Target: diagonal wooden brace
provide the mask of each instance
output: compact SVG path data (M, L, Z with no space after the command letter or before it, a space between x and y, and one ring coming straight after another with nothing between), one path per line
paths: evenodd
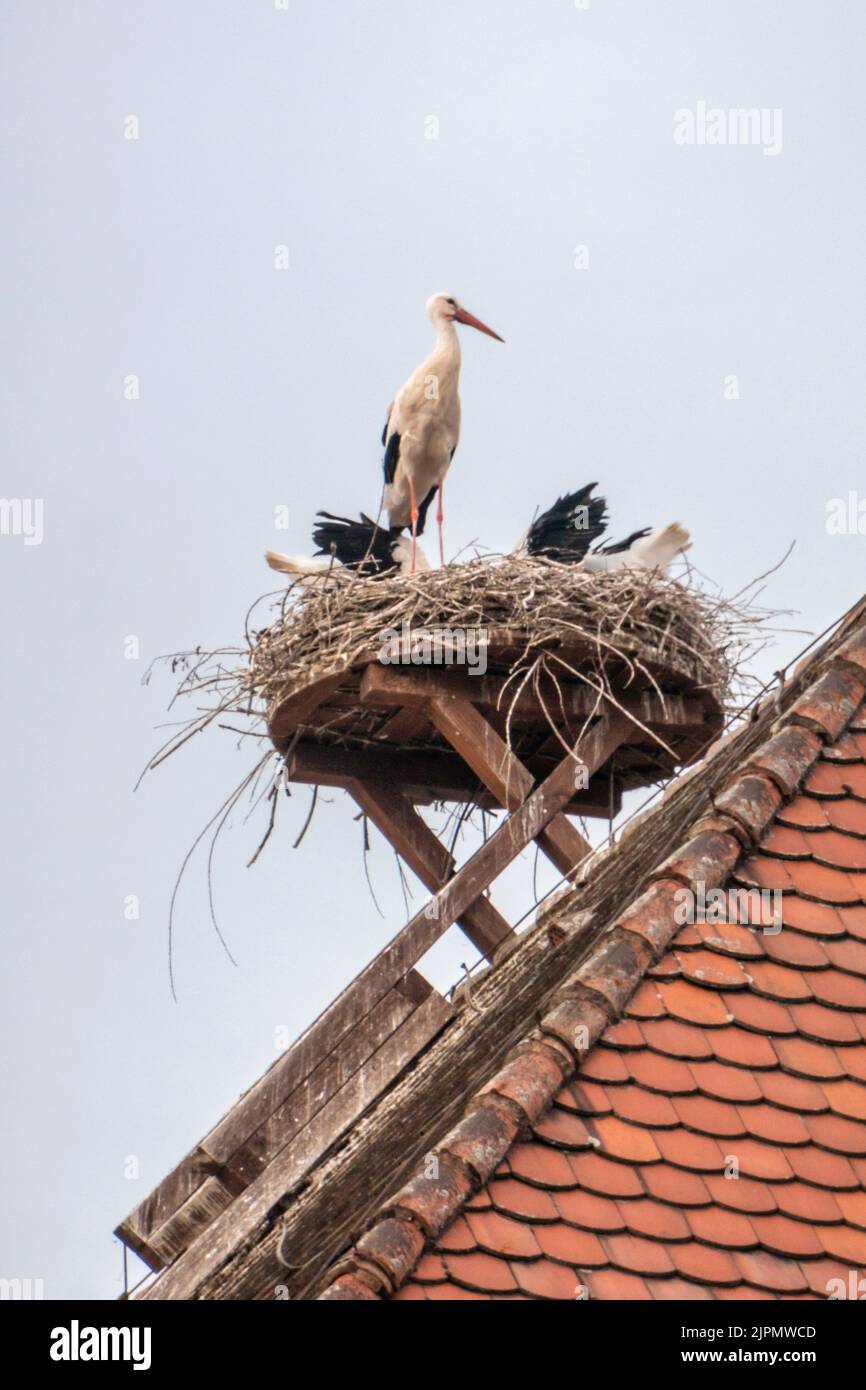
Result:
M523 803L533 787L535 779L486 719L468 700L458 697L443 697L430 701L427 708L430 720L450 743L504 807L513 812ZM591 851L591 846L561 811L537 834L538 843L560 872L568 877ZM577 763L572 764L572 796L576 788Z
M575 765L578 761L586 767L590 776L600 767L627 736L632 726L628 717L616 713L604 717L576 744L572 754L565 757L539 787L499 826L495 832L415 916L400 934L398 941L407 943L429 933L434 939L460 918L522 850L543 830L569 800L574 790ZM438 925L434 934L430 930L431 921Z
M401 795L375 779L354 780L346 786L363 811L385 836L413 871L431 892L437 892L454 873L454 860L445 847L410 803ZM482 953L491 959L496 948L516 933L485 896L480 896L459 914L458 925Z

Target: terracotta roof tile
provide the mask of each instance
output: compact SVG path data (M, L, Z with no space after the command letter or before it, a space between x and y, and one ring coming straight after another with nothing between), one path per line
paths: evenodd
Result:
M618 1204L607 1198L598 1196L584 1189L574 1189L569 1191L560 1191L555 1194L553 1201L557 1212L566 1223L592 1231L602 1233L615 1233L626 1228Z
M837 801L819 802L812 803L820 808L830 826L838 830L859 835L866 835L866 803L846 796Z
M604 1266L609 1261L597 1234L589 1231L577 1229L573 1226L561 1223L540 1227L538 1231L538 1241L545 1256L553 1260L587 1268Z
M748 989L750 981L749 977L740 961L729 952L722 953L709 950L692 950L688 952L675 951L676 960L680 963L684 978L696 985L703 986L722 987L728 989ZM662 986L662 995L670 1013L678 1012L671 1008Z
M846 1044L859 1041L861 1036L854 1020L849 1014L815 1003L791 1006L791 1015L801 1036L819 1043Z
M680 980L670 984L660 983L658 989L669 1015L686 1023L698 1025L702 1028L726 1026L732 1020L721 995L714 990L702 988L686 980Z
M609 1299L792 1299L827 1296L828 1282L866 1264L866 619L862 614L844 663L815 664L819 679L797 694L773 735L744 758L673 851L642 879L650 884L609 923L534 1030L488 1083L491 1111L491 1139L502 1145L506 1117L513 1127L502 1151L474 1161L481 1135L448 1136L438 1148L451 1164L442 1193L393 1202L388 1220L415 1223L403 1242L384 1229L366 1244L374 1263L344 1261L332 1297L375 1298L376 1264L385 1283L421 1243L420 1226L433 1239L397 1297L407 1300L474 1299ZM727 908L742 921L677 926L673 911L681 884L740 889ZM767 930L756 911L755 888L781 890L782 930ZM568 1079L576 1029L585 1025L594 1041ZM438 1238L434 1230L450 1209L453 1219Z
M594 1125L595 1134L601 1141L600 1153L631 1163L650 1163L659 1159L659 1150L652 1136L645 1128L627 1123L616 1116L608 1116L597 1119Z
M832 1049L821 1046L813 1041L799 1038L774 1038L773 1048L783 1069L797 1076L818 1081L825 1079L834 1079L845 1075L845 1069Z
M866 840L856 835L841 833L833 828L822 832L811 834L804 837L814 860L821 865L854 871L866 871Z
M629 1080L629 1072L622 1057L616 1050L602 1046L595 1046L586 1056L581 1063L577 1081L585 1078L607 1084L616 1084Z
M677 1114L685 1127L701 1133L725 1139L745 1134L746 1128L734 1105L703 1096L679 1097L674 1103Z
M701 1301L713 1299L713 1293L705 1286L695 1284L677 1277L666 1279L648 1279L646 1283L651 1295L655 1300L688 1301Z
M471 1289L464 1288L457 1284L450 1282L445 1284L427 1286L424 1292L427 1299L433 1301L445 1300L452 1301L482 1301L489 1300L492 1295Z
M737 994L726 994L724 998L738 1027L764 1034L791 1035L797 1032L797 1026L791 1013L786 1006L752 993L743 995Z
M696 1208L688 1212L688 1223L695 1238L707 1244L728 1249L750 1249L756 1247L759 1242L751 1219L743 1213L714 1206L706 1208Z
M832 1110L836 1113L853 1119L866 1120L866 1086L856 1081L845 1080L838 1082L824 1082L821 1088L823 1094Z
M788 1157L795 1176L803 1181L832 1191L837 1194L841 1191L858 1189L861 1185L859 1177L848 1158L811 1146L790 1151Z
M705 1181L713 1201L718 1207L749 1214L771 1214L777 1210L778 1202L772 1191L765 1183L744 1177L724 1174L726 1175L707 1175Z
M575 1080L563 1087L557 1095L556 1102L560 1107L573 1110L580 1115L587 1116L610 1113L612 1106L608 1093L600 1083L589 1081L581 1073Z
M866 1232L866 1192L860 1191L853 1193L840 1192L835 1199L842 1216L848 1224Z
M822 970L828 968L829 958L827 952L832 942L824 943L812 936L806 935L792 928L784 929L775 935L766 934L762 941L768 958L775 963L791 966L804 971ZM790 899L787 906L792 904ZM836 917L837 922L842 920Z
M427 1301L427 1292L417 1284L411 1283L407 1283L392 1296L393 1301Z
M690 1229L683 1211L674 1206L664 1204L648 1198L619 1203L619 1210L623 1224L632 1234L662 1241L690 1239Z
M438 1240L438 1247L441 1251L454 1252L464 1252L475 1248L475 1239L465 1217L459 1216L440 1236Z
M849 1268L838 1262L830 1259L803 1261L802 1268L810 1289L817 1295L826 1297L831 1287L831 1281L835 1279L841 1279L846 1287L848 1283Z
M709 1036L715 1056L720 1062L755 1070L774 1067L778 1064L777 1056L768 1039L739 1027L730 1027L725 1029L714 1030Z
M751 962L750 973L756 995L780 1002L805 1001L813 998L813 988L801 972L789 966L770 961Z
M802 829L824 829L829 823L829 806L814 797L798 795L790 802L781 808L777 815L777 823Z
M828 1006L846 1010L866 1011L866 979L835 970L820 973L815 979L813 989L815 1000Z
M673 1244L669 1247L671 1259L678 1271L684 1278L715 1287L740 1284L742 1276L729 1252L696 1241L682 1244Z
M573 1156L569 1160L572 1173L572 1184L576 1181L583 1188L600 1196L623 1198L643 1195L643 1190L635 1169L628 1164L615 1162L599 1153L592 1152Z
M866 1156L866 1124L833 1113L808 1117L806 1122L814 1142L820 1147L829 1149L833 1152L858 1157Z
M531 1223L509 1218L495 1211L467 1213L467 1222L479 1248L485 1251L504 1255L510 1258L536 1258L542 1253ZM539 1225L539 1231L547 1228Z
M558 1212L557 1204L553 1194L544 1189L533 1186L510 1177L502 1177L492 1179L487 1188L493 1205L498 1211L526 1220L541 1222L556 1220Z
M632 1076L644 1089L671 1096L691 1093L697 1088L692 1070L685 1062L646 1051L629 1057L629 1070Z
M770 1143L787 1146L795 1146L810 1143L810 1133L802 1117L798 1114L788 1110L782 1110L772 1105L759 1104L740 1108L739 1113L746 1132L754 1138Z
M834 1194L805 1183L796 1182L772 1185L770 1190L780 1212L800 1222L816 1224L833 1223L842 1220L843 1209L842 1204L843 1194Z
M761 849L763 853L787 859L808 859L812 852L811 845L801 829L777 822L771 826L768 832L761 842Z
M548 1189L571 1187L575 1186L575 1177L567 1155L544 1145L532 1143L520 1143L513 1148L509 1156L509 1165L513 1174L529 1183Z
M733 1257L742 1277L748 1284L768 1291L782 1294L799 1292L808 1290L808 1283L799 1264L792 1260L780 1258L765 1250L738 1252Z
M816 937L837 937L845 935L845 926L839 913L832 905L811 901L804 897L793 894L783 897L782 904L783 937L785 928L792 928L797 931Z
M847 938L841 941L830 941L825 944L823 949L832 965L843 972L850 973L861 978L866 978L866 941L855 939ZM866 926L866 909L864 909L864 926Z
M595 1272L588 1272L586 1279L592 1298L616 1301L635 1301L652 1299L652 1295L647 1282L640 1278L615 1269L608 1269Z
M657 1144L665 1161L675 1166L702 1173L718 1172L724 1168L724 1156L717 1140L710 1137L693 1133L685 1129L679 1129L675 1131L660 1131L656 1136Z
M800 1220L792 1220L787 1215L778 1214L754 1218L754 1228L763 1249L783 1258L804 1259L823 1254L823 1247L813 1227Z
M613 1112L620 1119L640 1126L664 1128L676 1127L679 1123L678 1114L669 1097L648 1091L638 1086L620 1087L612 1093Z
M501 1292L516 1290L517 1284L509 1264L503 1259L478 1251L472 1253L458 1254L447 1253L444 1257L444 1262L449 1274L454 1281L478 1292L484 1293Z
M696 929L701 940L710 952L736 957L740 962L763 959L764 949L761 935L748 926L730 922L709 922L705 921L698 924Z
M586 1148L590 1142L591 1136L590 1131L582 1119L567 1110L553 1107L536 1126L534 1132L536 1136L555 1146L570 1149Z
M782 1149L767 1143L749 1138L735 1140L729 1144L729 1154L736 1159L740 1173L744 1176L762 1181L781 1181L793 1177L793 1157L799 1150L792 1148Z
M654 1051L674 1058L702 1060L712 1055L712 1049L707 1038L699 1028L676 1019L666 1018L660 1021L649 1021L642 1024L642 1030L648 1046Z
M629 1002L626 1011L627 1018L639 1020L664 1018L666 1011L656 983L647 979L639 988Z
M772 1105L798 1113L821 1113L829 1106L825 1091L816 1083L780 1070L758 1074L757 1081L766 1100Z
M866 1268L866 1231L852 1228L848 1226L822 1226L817 1229L824 1248L828 1255L861 1269Z
M514 1265L513 1275L519 1285L526 1293L538 1298L562 1301L573 1300L583 1279L571 1268L547 1259Z
M661 1275L673 1273L674 1267L671 1256L666 1246L657 1240L627 1234L603 1236L604 1247L611 1263L616 1267L638 1275Z
M414 1271L414 1279L421 1283L430 1283L441 1282L447 1278L448 1274L441 1256L437 1251L427 1251L421 1258Z

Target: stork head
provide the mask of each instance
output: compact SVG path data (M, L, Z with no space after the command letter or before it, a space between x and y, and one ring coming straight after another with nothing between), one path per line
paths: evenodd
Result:
M427 302L426 307L427 314L437 329L445 322L450 320L470 326L504 343L504 340L498 334L462 307L455 297L444 293L433 294Z

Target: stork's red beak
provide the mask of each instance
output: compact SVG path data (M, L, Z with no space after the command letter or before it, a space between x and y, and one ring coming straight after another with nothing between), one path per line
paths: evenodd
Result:
M453 317L456 321L472 327L488 335L501 342L505 341L503 338L477 318L461 307L455 310Z

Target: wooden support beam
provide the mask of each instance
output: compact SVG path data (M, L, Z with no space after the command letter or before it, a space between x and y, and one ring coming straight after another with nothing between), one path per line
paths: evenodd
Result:
M368 779L351 783L348 789L361 807L428 889L435 893L453 876L454 860L440 840L403 796L382 783ZM497 911L486 897L481 896L460 915L457 923L477 948L490 960L499 944L515 934L509 924Z
M513 682L506 684L507 678L494 675L473 675L453 668L401 667L373 662L366 666L360 681L361 698L364 703L378 706L399 705L409 707L423 705L431 699L459 697L481 707L509 710L513 699L515 709L542 709L535 692L527 686L515 699ZM637 695L618 694L617 698L625 713L651 729L657 727L662 735L693 730L705 723L704 707L699 700L645 691ZM609 702L600 702L592 688L563 680L559 684L559 694L552 681L543 683L546 705L551 715L564 715L569 719L582 721L593 713L616 708Z
M302 739L294 747L286 762L289 780L297 783L347 788L352 780L378 779L401 790L406 799L419 806L437 801L474 802L484 809L497 809L503 803L491 794L460 757L447 751L393 750L384 745L360 749L321 744ZM609 789L606 783L591 783L587 789L576 791L567 807L568 813L607 819L609 811ZM547 776L562 756L562 745L557 742L553 757L525 759L525 765L538 782ZM613 810L619 811L620 800L617 792Z
M506 808L512 812L524 802L534 784L532 775L474 706L464 699L444 697L430 701L428 707L431 721ZM568 877L591 852L591 846L560 811L537 835L538 844L560 871Z
M276 743L287 738L314 713L317 708L335 691L345 677L339 674L331 674L312 682L285 698L278 706L267 723L271 740Z

